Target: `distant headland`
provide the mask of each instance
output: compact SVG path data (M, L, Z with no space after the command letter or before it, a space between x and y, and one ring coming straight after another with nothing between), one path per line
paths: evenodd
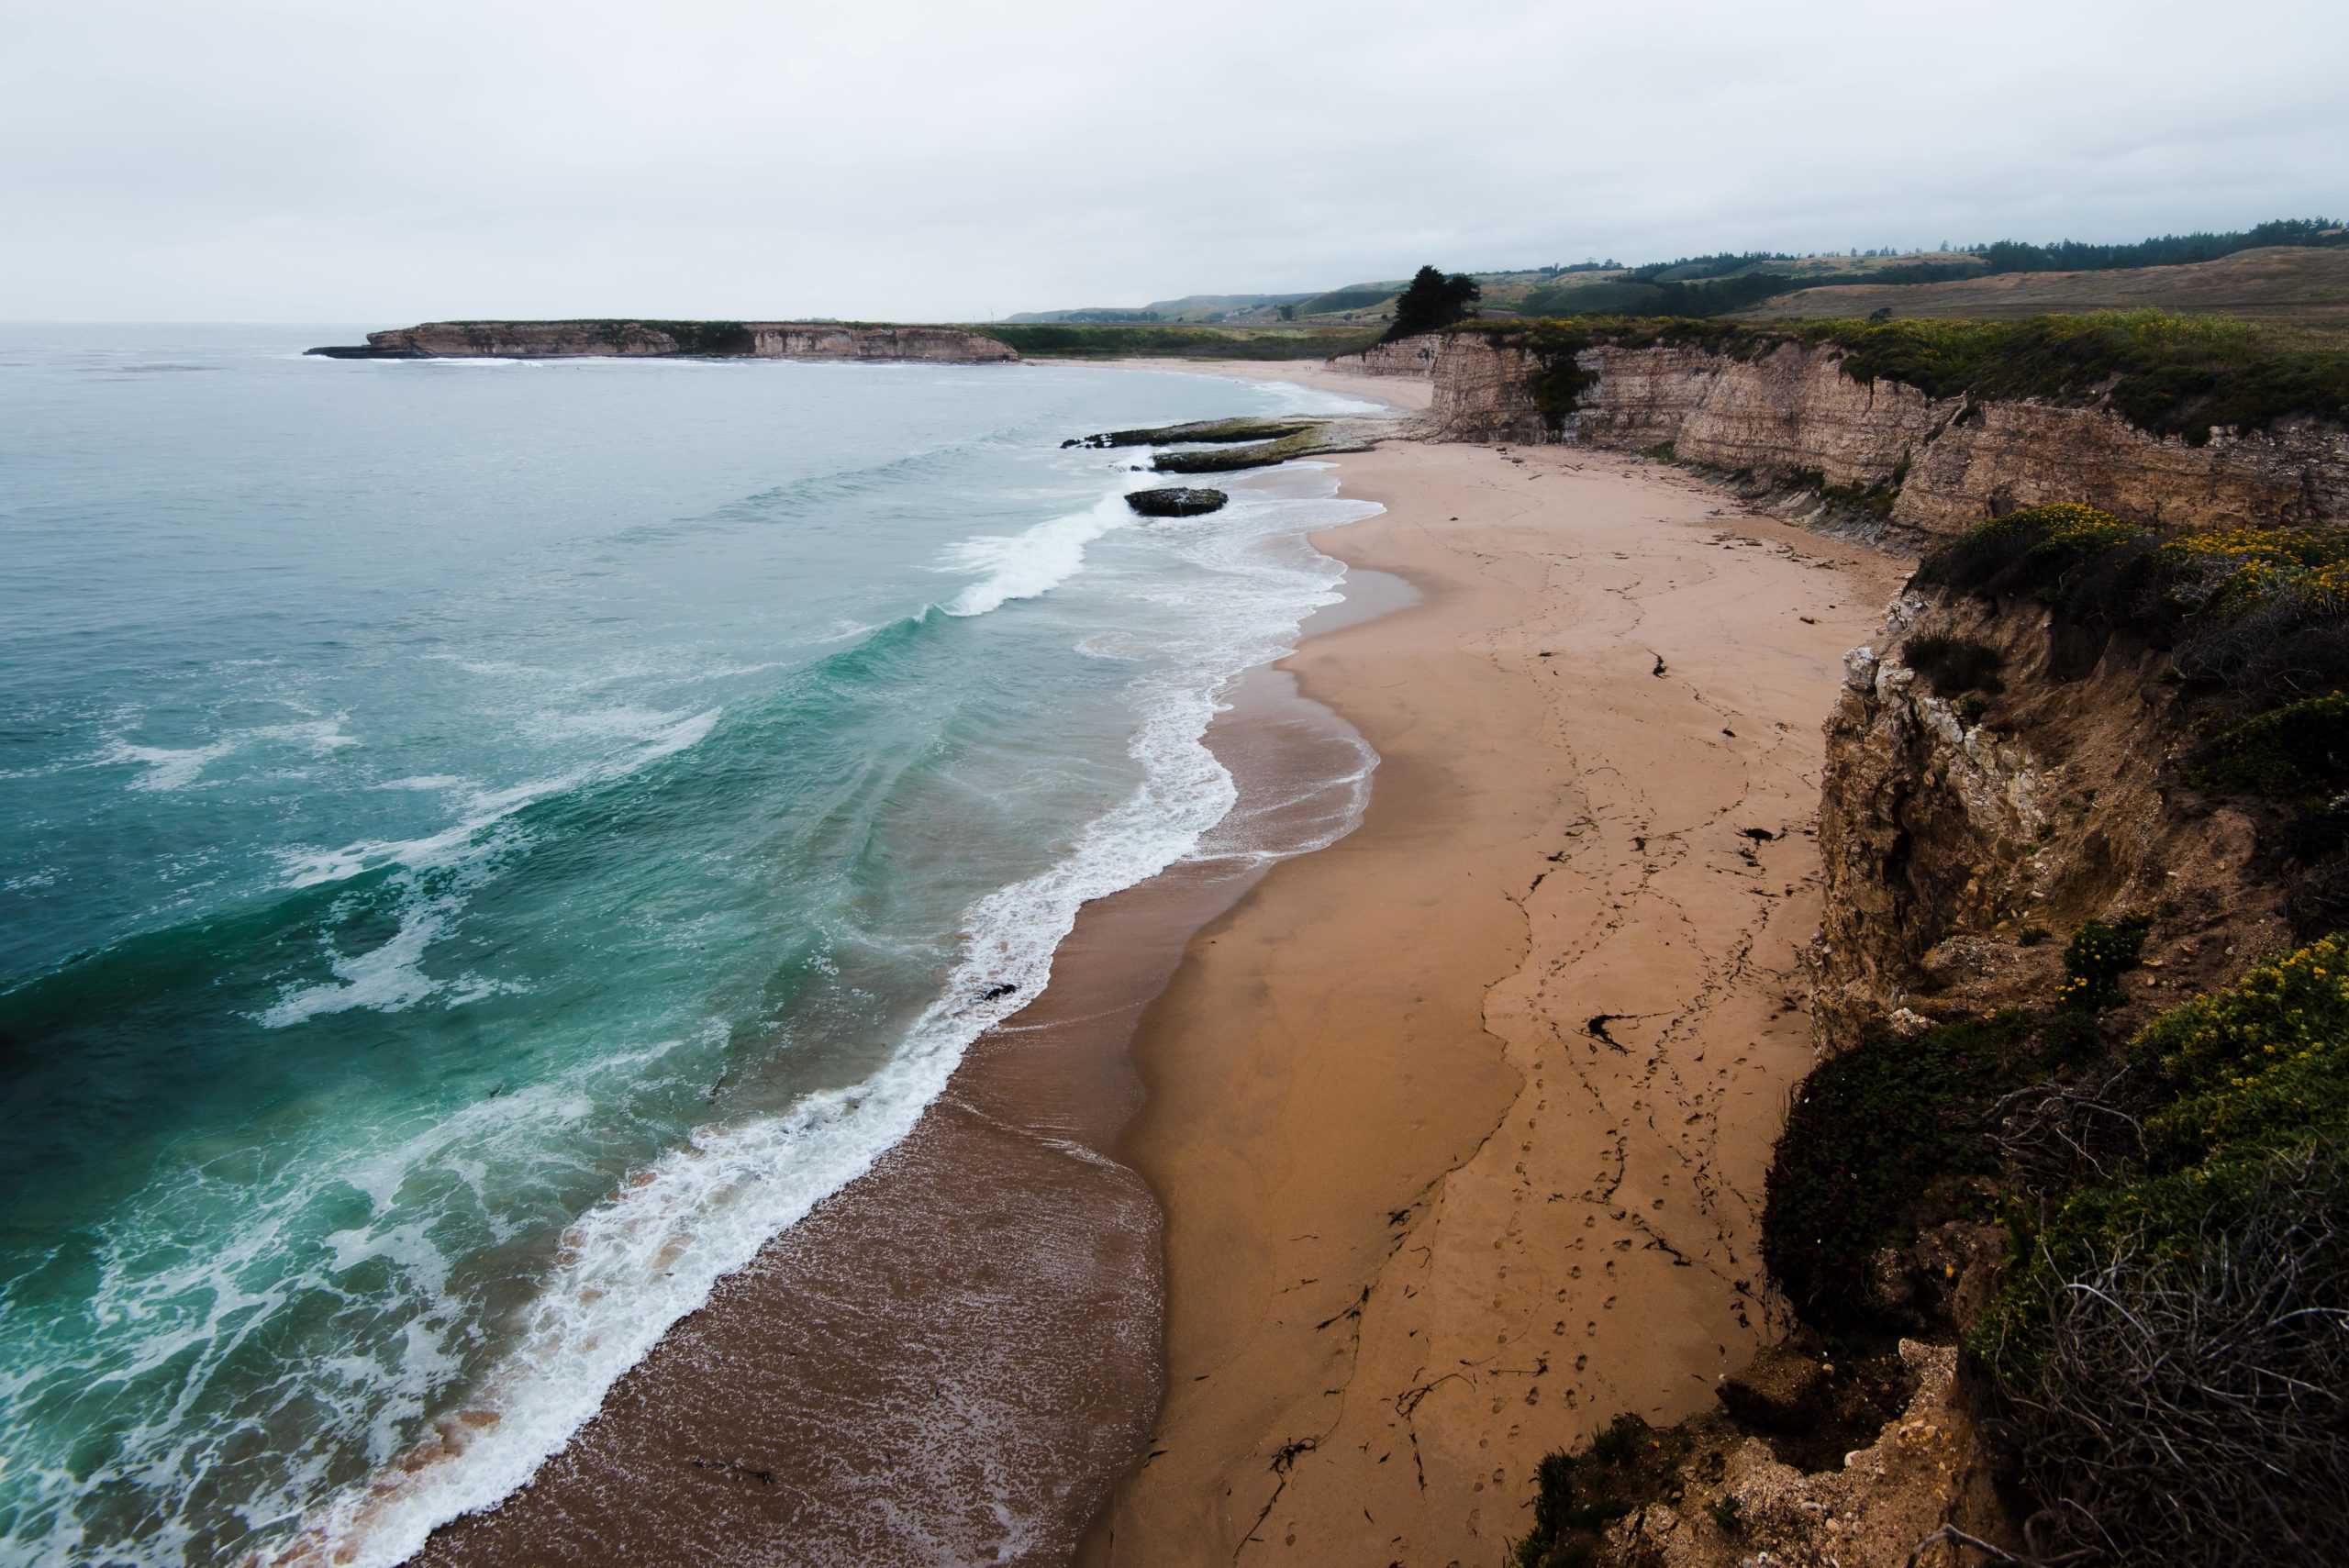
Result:
M641 357L745 358L823 361L969 362L1016 362L1020 354L1006 343L958 327L774 322L643 320L614 318L536 321L449 321L370 333L364 345L313 347L309 354L345 359Z

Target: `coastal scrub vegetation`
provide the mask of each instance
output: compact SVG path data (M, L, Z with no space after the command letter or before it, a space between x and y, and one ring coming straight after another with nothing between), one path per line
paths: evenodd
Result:
M2133 914L2116 921L2087 919L2074 933L2064 954L2064 974L2045 1008L2013 1008L1987 1019L1958 1019L1937 1025L1910 1039L1881 1034L1821 1064L1798 1088L1765 1183L1763 1246L1773 1278L1808 1322L1842 1329L1864 1327L1876 1315L1873 1277L1883 1250L1912 1237L1920 1212L1975 1208L1974 1184L2000 1171L1999 1151L1986 1134L2002 1097L2099 1051L2097 1017L2121 1003L2120 975L2137 966L2151 920Z
M2103 404L2142 429L2203 444L2219 427L2254 431L2295 416L2349 419L2349 351L2276 347L2258 328L2234 320L2140 310L2009 321L1820 321L1769 327L1694 317L1578 317L1557 320L1472 322L1463 328L1531 353L1542 365L1533 387L1546 417L1563 420L1587 383L1566 371L1563 362L1592 349L1688 346L1747 361L1788 345L1833 349L1843 373L1866 384L1882 379L1911 385L1935 398L1967 397L1976 401L2035 398L2070 404Z
M1880 1036L1823 1063L1798 1086L1765 1184L1765 1255L1774 1281L1806 1320L1839 1329L1865 1323L1872 1317L1870 1278L1877 1254L1908 1229L1917 1205L1932 1188L1996 1173L1997 1154L1982 1136L1988 1111L2000 1095L2042 1075L2045 1066L2036 1044L2042 1019L2020 1010L1987 1021L1944 1024L1911 1040Z
M1000 323L974 325L969 329L1013 348L1024 358L1112 359L1140 357L1175 357L1252 360L1314 360L1359 351L1377 340L1375 334L1350 328L1332 330L1303 327L1286 329L1135 324L1051 323Z
M2086 1180L2042 1183L2009 1208L2018 1264L1966 1342L1998 1394L2001 1419L2028 1478L2076 1539L2134 1564L2349 1561L2349 941L2330 936L2252 972L2229 990L2177 1006L2143 1031L2111 1069L2069 1092L2069 1098L2108 1101L2107 1126L2128 1129Z
M2163 1015L2124 1047L2077 1053L2143 950L2147 919L2088 920L2074 933L2050 1010L1943 1024L1910 1040L1884 1035L1821 1065L1799 1089L1769 1177L1764 1247L1774 1275L1805 1321L1844 1334L1866 1330L1876 1316L1879 1261L1930 1220L1998 1199L2014 1259L2006 1282L1965 1340L1991 1399L1987 1436L2009 1449L2049 1529L2132 1564L2342 1561L2349 1551L2349 1451L2337 1439L2349 1418L2349 940L2329 936Z
M1764 1231L1766 1260L1809 1333L1823 1330L1847 1374L1898 1314L1878 1288L1922 1229L1953 1217L2003 1219L2010 1255L2004 1280L1964 1334L1962 1360L1982 1440L2011 1466L2037 1557L2183 1568L2221 1562L2321 1563L2349 1557L2349 939L2332 935L2255 967L2232 986L2171 1008L2129 1040L2078 1057L2071 1041L2119 997L2115 980L2137 962L2148 921L2134 916L2077 928L2048 1007L1941 1024L1910 1040L1883 1034L1817 1068L1799 1091L1771 1170ZM1613 1519L1720 1474L1685 1458L1692 1446L1720 1450L1718 1422L1660 1431L1620 1417L1578 1454L1553 1455L1542 1464L1531 1530L1515 1551L1520 1568L1624 1560L1603 1550ZM1732 1536L1743 1528L1736 1508L1714 1498L1712 1520Z

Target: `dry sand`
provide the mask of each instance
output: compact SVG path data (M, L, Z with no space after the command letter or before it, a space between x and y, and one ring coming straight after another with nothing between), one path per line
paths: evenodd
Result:
M1495 1565L1529 1523L1536 1462L1626 1409L1668 1420L1705 1406L1713 1382L1763 1342L1774 1313L1756 1252L1761 1182L1788 1089L1811 1062L1797 953L1819 922L1814 816L1827 713L1846 648L1867 639L1902 571L1887 559L1762 518L1668 468L1598 453L1397 443L1341 462L1344 491L1389 509L1318 541L1350 564L1401 574L1427 595L1411 609L1311 639L1285 667L1367 737L1382 757L1364 826L1330 849L1281 865L1197 938L1135 1040L1147 1101L1119 1146L1163 1206L1169 1298L1167 1392L1143 1465L1121 1485L1085 1555L1120 1564L1256 1562Z
M1349 719L1382 758L1363 827L1328 850L1275 866L1247 892L1208 873L1172 874L1086 909L1039 1006L979 1044L917 1135L730 1279L615 1388L601 1415L505 1507L437 1532L423 1562L916 1562L923 1540L983 1556L1006 1546L985 1514L991 1497L1033 1521L1019 1560L1056 1561L1148 1417L1158 1207L1164 1211L1165 1395L1141 1467L1119 1485L1081 1554L1093 1562L1186 1564L1286 1554L1301 1562L1495 1565L1528 1521L1534 1464L1624 1408L1665 1419L1693 1408L1763 1338L1771 1310L1753 1250L1761 1176L1788 1088L1810 1062L1795 955L1819 919L1809 821L1841 653L1873 632L1895 563L1758 517L1667 467L1576 451L1395 444L1341 462L1344 491L1389 509L1319 541L1358 571L1398 573L1426 596L1387 617L1315 635L1280 671L1258 671L1213 744L1273 748L1235 771L1278 794L1314 726L1288 684ZM1426 385L1297 364L1168 366L1279 378L1415 408ZM1137 1016L1141 1113L1123 1050Z

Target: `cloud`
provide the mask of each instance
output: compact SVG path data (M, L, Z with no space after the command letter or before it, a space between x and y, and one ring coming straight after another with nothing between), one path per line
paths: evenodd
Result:
M1907 245L1994 237L2117 239L2341 208L2337 150L2349 142L2349 12L2324 5L1980 1L1963 9L1693 0L1674 8L1494 0L1468 11L1378 0L1198 0L1179 8L1117 8L1056 0L860 5L404 0L402 5L92 0L71 6L0 2L0 188L13 236L0 253L0 315L28 318L399 321L444 315L817 315L955 319L1050 306L1128 304L1197 290L1307 289L1405 272L1422 260L1478 268L1728 248Z

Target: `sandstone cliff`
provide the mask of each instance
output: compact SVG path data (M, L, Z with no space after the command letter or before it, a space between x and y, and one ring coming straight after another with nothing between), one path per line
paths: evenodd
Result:
M1817 1043L1831 1054L1885 1024L1987 1013L2045 997L2061 973L2061 936L2087 919L2137 910L2158 914L2146 964L2132 980L2131 1006L2144 1017L2229 981L2254 954L2288 944L2280 887L2254 873L2255 825L2241 809L2203 800L2184 784L2174 760L2193 745L2164 655L2118 633L2099 646L2027 599L2000 610L1956 592L1910 589L1896 599L1880 638L1849 655L1845 687L1830 719L1819 833L1827 889L1821 931L1812 951ZM1986 706L1936 695L1902 657L1910 640L1932 635L1963 639L1998 651L2004 689Z
M808 323L609 320L439 322L369 334L366 348L312 350L334 357L417 358L744 357L822 361L915 361L971 363L1017 361L1019 354L1005 343L960 328L923 326L858 327Z
M1442 334L1430 333L1376 344L1360 352L1333 357L1329 362L1332 368L1355 374L1431 380L1446 339Z
M1532 351L1471 332L1445 336L1432 369L1434 391L1426 430L1439 440L1564 441L1637 450L1669 447L1675 459L1744 477L1761 488L1825 490L1867 505L1892 531L1926 545L1992 516L2052 500L2089 503L2132 520L2200 528L2288 522L2349 527L2349 428L2301 417L2242 436L2222 428L2202 446L2146 433L2103 407L1932 396L1894 381L1853 379L1837 347L1787 342L1747 359L1693 346L1590 347L1575 357L1586 382L1568 414L1546 417L1534 389L1547 368Z

